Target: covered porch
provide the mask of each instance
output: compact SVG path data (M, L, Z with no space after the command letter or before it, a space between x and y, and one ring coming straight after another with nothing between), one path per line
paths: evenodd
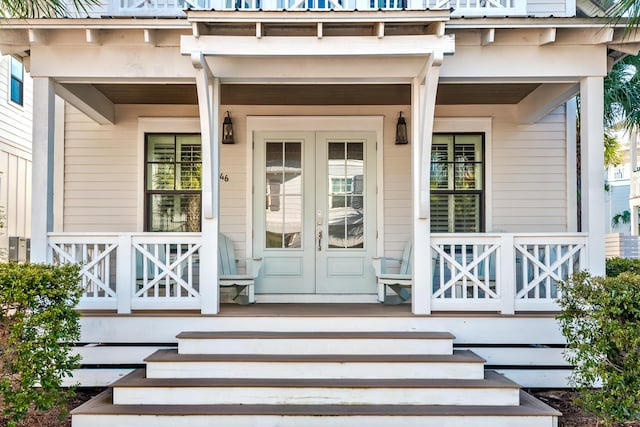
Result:
M407 240L414 244L411 311L414 315L466 311L504 314L556 310L557 282L583 268L600 275L604 268L602 205L602 78L607 71L603 53L616 36L595 26L577 29L561 20L550 20L544 29L523 20L519 29L505 29L488 19L480 32L463 19L449 22L448 12L346 13L340 16L322 17L319 12L301 12L300 26L292 30L290 16L249 11L237 12L190 12L188 23L128 23L123 37L137 43L134 57L115 35L125 24L86 22L82 35L60 24L14 23L16 30L31 46L31 67L37 104L34 124L34 176L33 262L82 262L84 294L79 308L126 314L155 310L170 311L194 310L206 316L220 312L217 257L219 232L231 235L239 258L255 256L256 181L254 175L254 135L247 126L252 117L308 118L313 117L382 117L377 141L375 201L374 256L398 256ZM202 142L201 232L145 232L145 135L150 132L200 133ZM482 133L485 175L482 181L483 207L476 232L437 232L433 230L432 134ZM578 92L582 94L580 164L578 171L573 104L564 104ZM233 114L237 144L221 147L221 124L226 110ZM404 146L393 143L398 111L408 118L410 143ZM100 173L105 173L92 199L82 184ZM93 58L98 62L71 67L65 58ZM74 163L75 157L86 159L94 155L96 169ZM360 302L376 302L376 294L364 292L357 297ZM367 98L366 87L389 89ZM304 86L321 86L327 93L304 91ZM43 44L42 32L57 35ZM315 216L306 219L314 235ZM258 292L257 304L268 300ZM334 302L348 302L348 297L335 298Z

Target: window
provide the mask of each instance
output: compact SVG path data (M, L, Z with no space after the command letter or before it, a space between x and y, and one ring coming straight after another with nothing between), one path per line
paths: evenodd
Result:
M145 134L145 182L146 196L145 200L146 218L145 230L155 232L197 232L201 230L201 168L202 164L201 145L201 137L197 134Z
M431 190L431 232L479 232L484 231L484 162L483 154L484 133L440 133L433 135L431 158L430 186Z
M21 106L23 105L24 79L24 68L23 63L19 60L11 56L10 61L10 100L15 103Z

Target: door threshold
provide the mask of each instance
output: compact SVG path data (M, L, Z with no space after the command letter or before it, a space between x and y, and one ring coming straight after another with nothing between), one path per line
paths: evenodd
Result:
M365 304L378 303L377 294L256 294L256 303L360 303Z

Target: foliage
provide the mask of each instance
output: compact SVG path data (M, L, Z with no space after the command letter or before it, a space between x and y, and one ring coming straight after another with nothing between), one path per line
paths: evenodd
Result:
M605 167L614 167L620 165L623 161L623 159L620 148L620 143L616 137L608 132L605 132L604 137L604 161Z
M631 214L629 210L625 210L613 216L611 222L613 227L617 227L623 224L629 224L631 220Z
M640 25L640 3L636 0L603 0L603 5L610 24L613 25L617 24L624 19L625 25L625 36L635 33Z
M640 260L636 259L623 258L619 258L611 258L606 260L606 275L609 277L616 277L625 272L635 274L640 274Z
M0 0L0 14L6 18L19 18L68 17L74 9L79 13L87 14L91 8L100 4L101 0Z
M562 311L558 318L563 333L566 338L568 351L566 357L575 367L571 380L580 393L579 403L585 409L602 419L604 425L612 425L616 423L640 419L640 333L640 275L623 273L616 277L592 277L583 272L574 275L561 284L562 295L559 301ZM593 388L599 381L602 387Z
M30 408L40 411L63 405L66 397L61 388L62 379L71 375L71 371L77 367L79 358L70 354L70 343L79 340L79 315L74 309L81 295L80 280L80 267L76 265L54 266L47 265L6 263L0 265L0 370L0 405L9 427L13 426L26 415Z
M640 56L627 56L615 63L611 70L604 79L604 124L606 129L611 129L615 127L621 127L629 131L640 129Z

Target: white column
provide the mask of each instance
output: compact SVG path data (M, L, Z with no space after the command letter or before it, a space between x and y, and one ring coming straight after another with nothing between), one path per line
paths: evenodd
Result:
M192 62L196 70L196 79L201 127L202 149L202 246L200 250L200 280L201 314L217 314L219 309L218 258L219 210L219 120L220 86L219 79L212 77L202 54L200 52L192 54Z
M412 108L411 112L412 138L410 142L412 149L413 207L413 259L412 310L413 314L430 314L431 310L431 270L431 263L426 261L431 259L430 248L430 217L421 216L421 194L421 172L423 167L422 160L422 150L424 150L425 142L422 137L420 125L424 118L420 106L424 105L423 100L425 96L425 87L416 77L412 83Z
M53 230L53 190L55 109L55 95L53 81L49 78L36 76L33 80L33 127L32 160L32 192L31 247L30 261L38 263L47 262L47 234Z
M581 105L581 162L582 230L588 233L588 259L586 268L594 275L605 275L604 215L604 147L603 136L604 132L603 121L603 77L586 77L580 81Z
M412 83L412 137L413 199L413 210L414 216L412 310L413 314L429 314L431 310L432 280L432 260L430 241L431 237L430 226L430 168L431 148L436 95L438 84L440 67L443 57L441 53L433 53L427 63L423 80L420 76L414 79Z

